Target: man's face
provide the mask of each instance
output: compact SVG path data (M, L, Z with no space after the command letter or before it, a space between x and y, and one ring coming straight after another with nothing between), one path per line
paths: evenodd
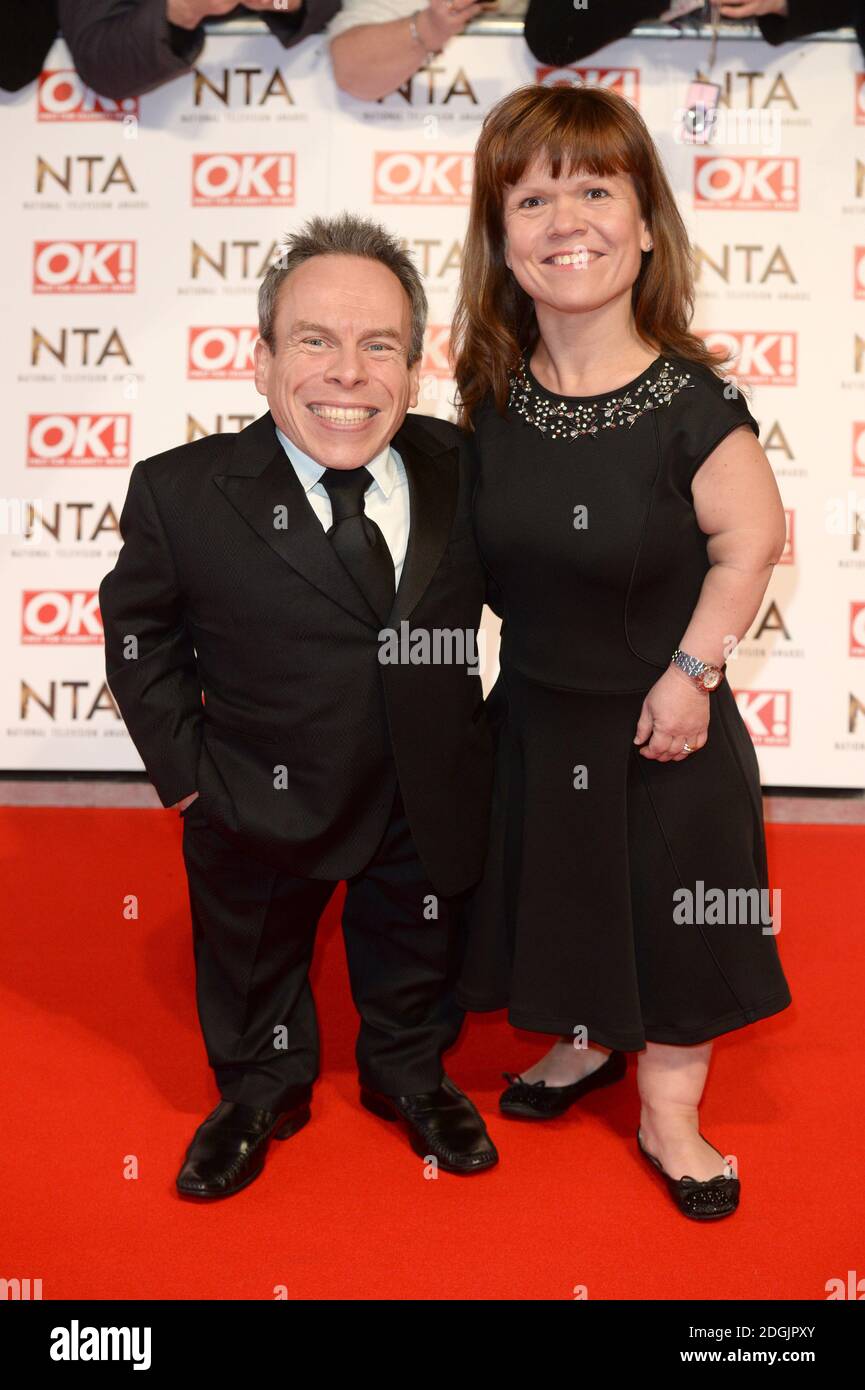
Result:
M353 256L322 255L311 258L287 276L280 287L274 322L274 352L260 338L255 345L255 385L266 398L276 424L293 443L323 466L350 469L368 464L394 435L409 408L417 405L420 363L407 367L411 326L410 300L394 273L379 261Z
M652 236L641 216L636 190L629 174L600 177L583 174L553 179L548 168L537 162L528 168L520 182L504 191L503 218L506 236L505 259L522 288L538 305L559 312L594 311L629 292L641 269L641 252L650 248Z

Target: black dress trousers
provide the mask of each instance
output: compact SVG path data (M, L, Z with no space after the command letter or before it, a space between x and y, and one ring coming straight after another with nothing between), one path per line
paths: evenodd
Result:
M318 922L338 882L296 877L244 853L215 831L200 811L197 798L184 812L183 850L192 918L198 1013L209 1061L223 1099L276 1111L290 1088L314 1082L319 1070L319 1041L316 1011L308 977ZM388 1095L434 1091L443 1077L442 1054L456 1040L465 1014L453 994L462 959L461 931L453 904L436 894L417 855L398 788L380 845L364 869L348 881L342 921L352 994L361 1019L356 1050L360 1082Z

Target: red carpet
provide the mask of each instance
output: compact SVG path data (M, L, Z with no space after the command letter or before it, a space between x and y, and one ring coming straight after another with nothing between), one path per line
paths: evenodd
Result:
M310 1124L296 1138L272 1146L263 1176L231 1200L199 1207L178 1200L172 1184L196 1123L217 1103L195 1016L190 926L177 817L164 811L1 809L0 850L4 870L0 1040L3 1059L0 1277L42 1278L44 1298L272 1299L284 1287L289 1299L572 1299L578 1285L593 1299L825 1299L825 1281L864 1269L862 1004L865 957L861 896L865 827L770 826L770 881L784 893L780 950L795 1002L783 1013L717 1040L701 1129L722 1151L737 1153L744 1195L732 1219L700 1227L684 1219L636 1152L635 1055L624 1082L590 1096L563 1119L536 1126L505 1121L495 1111L501 1072L530 1065L544 1041L510 1029L503 1015L471 1016L447 1069L482 1109L501 1154L500 1166L484 1176L423 1178L423 1165L393 1128L358 1107L353 1057L355 1018L347 987L335 901L321 929L314 978L323 1038L323 1065ZM138 898L138 918L123 913L129 894Z

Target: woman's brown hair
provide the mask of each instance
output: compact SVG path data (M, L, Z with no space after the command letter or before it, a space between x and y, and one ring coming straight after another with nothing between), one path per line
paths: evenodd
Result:
M533 303L504 262L503 199L508 187L518 182L536 157L547 163L552 178L582 170L596 177L626 173L632 176L642 216L652 233L653 251L644 253L640 271L631 291L636 331L647 344L706 366L723 379L726 361L709 351L701 339L688 330L694 307L694 259L687 232L652 138L641 116L627 100L603 88L531 85L514 90L487 113L476 149L473 189L452 333L459 425L472 429L471 415L480 401L491 389L498 412L504 415L509 389L508 373L517 368L523 350L533 351L540 336Z

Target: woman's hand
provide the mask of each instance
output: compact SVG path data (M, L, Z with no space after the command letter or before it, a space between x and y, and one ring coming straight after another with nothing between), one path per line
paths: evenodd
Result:
M644 745L639 748L639 755L660 761L681 761L692 755L706 743L710 715L709 694L698 690L686 675L671 665L645 696L638 723L634 743ZM692 753L681 752L684 742L689 743Z

